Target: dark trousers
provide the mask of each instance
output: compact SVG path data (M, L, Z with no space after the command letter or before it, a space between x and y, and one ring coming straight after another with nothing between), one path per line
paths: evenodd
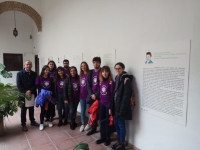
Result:
M43 124L44 122L44 117L46 116L47 121L50 121L51 112L52 112L54 106L55 109L55 105L53 105L53 104L49 102L48 105L48 110L45 110L45 105L43 106L41 106L40 120L40 124Z
M70 109L69 112L70 120L71 122L75 122L77 112L77 108L79 103L79 101L72 101L71 103L70 101L69 108Z
M101 104L99 106L99 114L100 130L100 137L103 138L110 138L109 125L108 127L109 121L109 108Z
M21 108L21 124L22 126L26 125L26 112L28 108L29 110L29 118L31 122L35 121L34 116L34 106L32 107L25 107L25 102Z
M58 112L59 120L63 120L62 119L64 113L64 117L65 116L68 117L68 115L66 116L65 113L65 109L64 100L63 93L58 93L58 105L57 103L58 107ZM62 112L63 110L63 114ZM66 118L65 117L65 119L66 119Z

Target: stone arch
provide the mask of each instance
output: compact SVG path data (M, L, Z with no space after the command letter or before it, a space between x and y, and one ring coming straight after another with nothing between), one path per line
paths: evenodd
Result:
M34 21L37 27L38 31L38 32L42 31L42 19L38 12L36 10L29 6L23 3L12 1L7 1L0 3L0 14L2 14L4 12L13 10L22 12L26 14L31 17Z

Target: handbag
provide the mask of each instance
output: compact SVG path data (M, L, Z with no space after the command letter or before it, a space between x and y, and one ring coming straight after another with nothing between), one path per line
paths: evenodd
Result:
M109 125L107 126L113 126L114 124L114 117L111 115L110 114L109 121Z

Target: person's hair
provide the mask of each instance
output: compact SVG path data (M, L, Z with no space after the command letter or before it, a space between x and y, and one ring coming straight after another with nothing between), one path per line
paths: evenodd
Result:
M109 66L103 66L101 69L99 77L100 82L102 82L106 80L108 80L104 78L102 74L102 72L105 72L103 71L108 72L109 76L108 74L108 79L109 81L113 81L112 74L110 69Z
M69 60L65 59L64 58L63 63L66 62L68 62L69 64Z
M50 67L48 65L44 65L41 71L40 76L41 77L43 78L44 73L47 68L49 68L50 71Z
M114 67L116 67L116 65L118 65L122 67L122 69L125 69L125 65L121 62L117 62L119 63L116 63Z
M30 60L26 60L24 63L25 66L26 62L30 62L32 65L32 62Z
M53 63L54 65L53 71L56 71L57 67L55 62L52 60L50 60L47 65L49 66L50 63Z
M61 66L59 66L56 71L56 73L54 77L54 81L55 83L61 78L59 74L58 75L58 71L61 71L59 70L63 71L63 78L66 78L66 76L64 68Z
M77 73L77 68L75 66L71 66L69 70L71 72L72 69L75 69L76 73L75 78L79 78L78 71ZM71 73L69 75L70 78L72 78Z
M92 62L96 61L100 63L101 63L101 58L99 57L94 57L92 61Z
M89 70L89 67L87 63L88 62L83 61L80 65L80 79L84 73L84 72L81 68L82 64L85 64L86 66L86 70L88 74Z
M146 55L150 55L152 58L152 56L151 52L147 52Z

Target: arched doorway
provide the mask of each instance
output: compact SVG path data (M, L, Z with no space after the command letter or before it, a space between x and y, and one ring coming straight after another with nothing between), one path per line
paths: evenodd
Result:
M6 1L1 3L0 4L0 14L2 14L4 12L13 10L22 12L26 14L31 17L34 21L37 27L39 33L40 32L42 31L42 19L38 12L36 10L29 6L23 3L12 1Z

